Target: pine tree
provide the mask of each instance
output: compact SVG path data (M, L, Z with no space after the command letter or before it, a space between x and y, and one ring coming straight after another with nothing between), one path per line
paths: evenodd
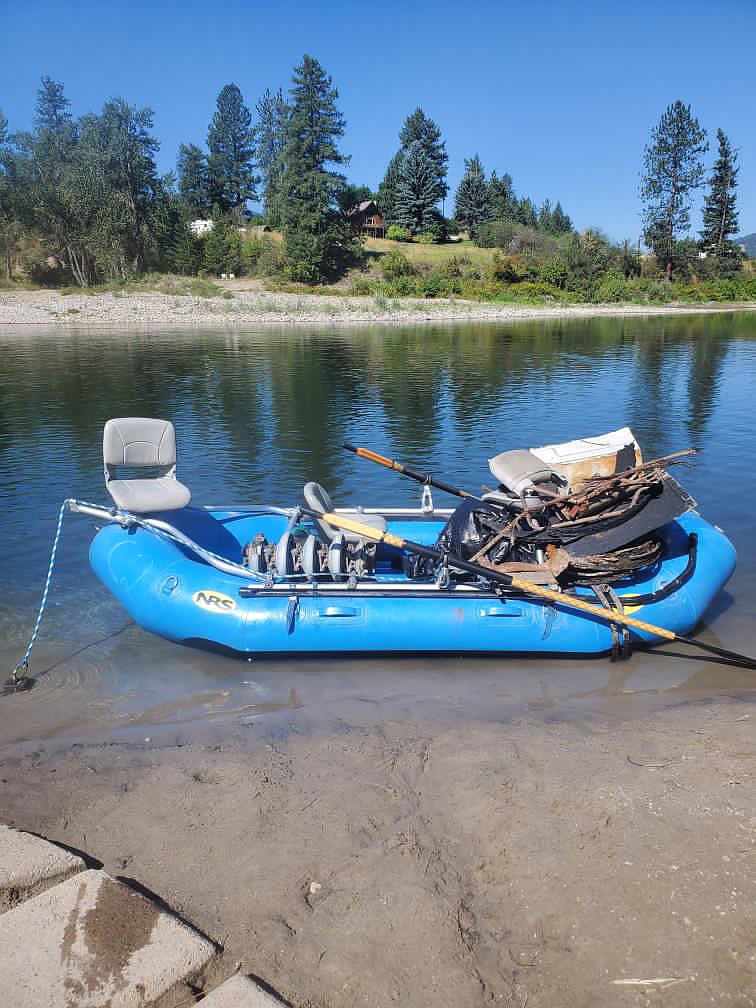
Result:
M420 143L426 157L434 167L441 199L447 195L448 189L446 182L448 158L444 142L441 138L441 131L437 124L425 114L421 108L417 107L407 118L399 134L402 150L406 153L415 142Z
M356 249L348 221L338 209L337 198L345 177L333 168L349 160L338 151L337 140L344 134L345 122L337 107L338 91L317 60L305 54L302 64L293 70L286 143L283 153L284 167L281 178L282 220L287 268L292 278L308 282L319 282L338 274Z
M552 228L555 233L570 233L573 229L573 225L571 219L564 211L558 200L552 213Z
M436 205L441 197L441 185L435 164L429 159L420 141L413 141L402 161L395 195L394 216L396 223L406 228L415 234L425 232L440 219Z
M742 263L742 253L732 239L738 233L738 217L736 209L736 192L738 169L737 156L723 130L717 129L718 152L709 181L709 191L705 199L703 214L703 226L700 243L702 250L716 259L719 273L723 275L732 275L740 270Z
M384 177L378 188L378 197L377 202L387 224L396 224L395 209L396 191L401 171L401 167L404 157L404 152L400 151L392 158L388 166Z
M471 237L477 239L480 227L491 218L490 192L479 156L475 154L473 158L465 161L465 173L456 192L455 207L455 218L462 228L468 230Z
M217 205L222 212L234 212L238 215L244 215L247 201L257 199L255 186L257 181L253 163L253 138L251 113L244 103L241 92L235 84L226 84L218 95L217 106L208 134L208 173L210 197L213 205Z
M13 159L10 147L7 129L7 120L0 109L0 250L2 257L4 274L7 280L11 280L13 251L18 232L18 224L14 196L16 195L14 182Z
M526 197L519 200L517 204L516 217L517 221L527 227L536 228L538 224L537 212L533 203L530 198Z
M517 220L518 202L514 190L511 176L506 173L499 179L495 171L493 171L489 181L489 200L493 218L497 220Z
M193 144L180 144L177 161L179 192L185 204L195 216L207 214L211 208L210 200L208 191L209 187L207 159L203 151L197 146Z
M48 76L42 76L38 94L35 123L38 130L58 130L71 122L70 101L65 97L63 85L54 81Z
M651 142L645 149L641 189L641 197L643 201L644 239L653 250L659 263L664 268L669 281L679 256L678 241L688 231L690 220L690 196L702 183L704 170L701 156L708 150L705 131L692 114L690 106L677 101L666 109L651 135Z
M276 93L267 89L256 104L256 121L254 133L255 138L254 142L255 156L259 171L266 219L271 226L279 226L281 214L280 197L280 179L283 167L282 156L286 140L287 121L289 110L280 88Z
M547 197L538 212L538 228L544 231L553 231L553 212L550 201Z

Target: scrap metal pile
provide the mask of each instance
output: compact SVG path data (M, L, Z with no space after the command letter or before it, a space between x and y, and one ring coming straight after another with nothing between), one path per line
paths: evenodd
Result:
M506 485L481 499L469 498L457 509L438 539L438 548L498 571L528 576L537 582L555 581L564 586L583 584L611 584L660 559L662 548L656 529L696 506L694 501L666 471L666 466L681 461L693 452L685 451L629 468L608 476L589 476L574 491L558 473L548 473L540 482L525 480L518 494Z

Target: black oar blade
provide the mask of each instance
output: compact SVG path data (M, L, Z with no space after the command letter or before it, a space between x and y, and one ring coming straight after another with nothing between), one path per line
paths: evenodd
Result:
M725 649L690 638L680 635L676 635L676 640L698 649L704 650L725 660L731 664L736 665L743 668L756 670L756 659L736 652Z

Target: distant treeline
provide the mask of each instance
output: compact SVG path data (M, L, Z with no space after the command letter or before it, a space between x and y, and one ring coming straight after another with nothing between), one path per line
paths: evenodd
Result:
M346 131L335 86L318 61L308 56L294 69L289 92L266 90L251 112L236 84L227 84L219 93L205 148L189 142L179 148L176 174L159 175L152 110L136 108L120 97L106 102L100 112L73 118L62 84L43 76L32 131L11 133L0 112L0 249L6 280L21 274L36 282L90 285L106 280L123 280L150 270L185 274L254 272L309 283L328 282L365 263L365 251L344 212L363 199L375 199L388 226L387 237L402 241L445 242L451 233L465 231L479 245L499 248L511 258L499 266L502 277L549 276L552 287L580 290L614 272L626 278L641 274L640 251L616 247L596 230L578 235L559 201L541 204L517 195L509 173L487 175L477 154L466 161L451 220L438 209L448 195L446 147L439 126L419 108L407 116L377 192L349 183L341 170L348 159L337 146ZM666 110L645 151L642 193L646 242L655 252L654 268L664 277L733 277L741 267L742 254L735 243L737 159L727 137L718 130L718 153L710 178L700 239L689 239L691 193L703 183L706 136L688 107L677 102ZM282 232L283 242L249 231L248 224L263 224ZM194 235L189 224L197 218L212 219L213 225L204 235ZM262 214L249 214L249 203L262 205Z

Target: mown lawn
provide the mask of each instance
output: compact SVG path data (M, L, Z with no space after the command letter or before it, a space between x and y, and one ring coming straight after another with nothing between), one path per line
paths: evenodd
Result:
M365 250L370 254L381 255L393 249L401 251L411 263L417 267L426 267L430 269L442 267L452 258L463 256L471 261L472 265L484 267L491 263L496 249L478 247L474 242L467 240L436 245L430 245L417 242L400 242L383 239L367 238L364 243Z

